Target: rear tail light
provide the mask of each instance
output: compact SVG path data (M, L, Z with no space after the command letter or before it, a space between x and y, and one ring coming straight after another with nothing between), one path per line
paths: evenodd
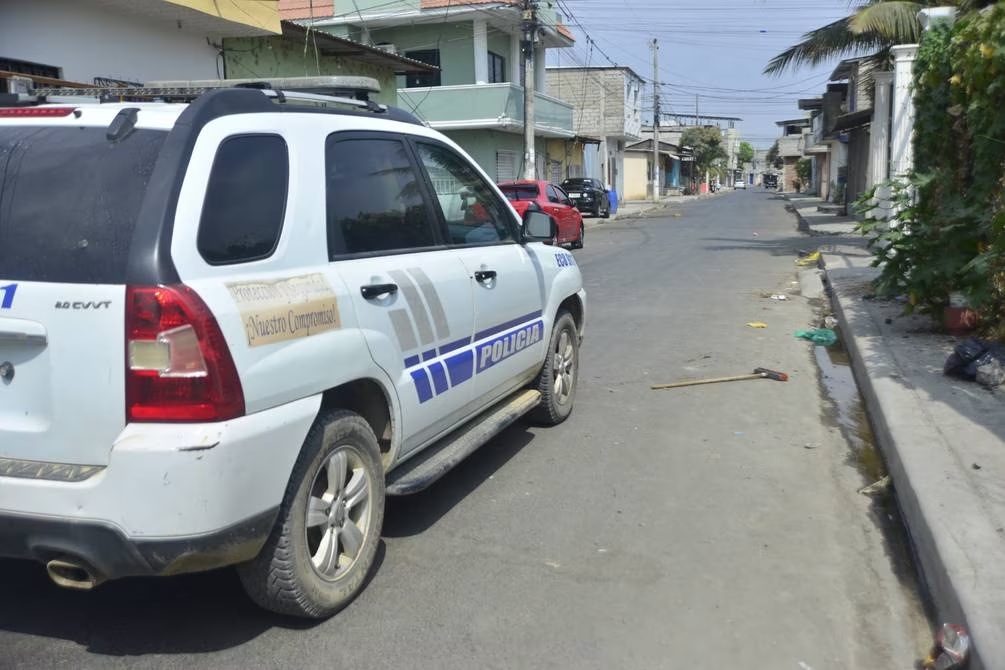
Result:
M127 346L126 415L129 422L197 422L222 421L245 415L243 391L238 374L224 337L213 315L195 291L183 285L150 287L127 286L126 338Z

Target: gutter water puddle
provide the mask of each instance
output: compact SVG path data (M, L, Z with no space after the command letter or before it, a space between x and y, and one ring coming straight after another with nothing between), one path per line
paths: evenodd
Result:
M814 353L820 373L820 378L825 396L830 400L832 411L829 420L841 430L852 451L850 457L869 484L887 475L880 455L852 372L850 357L839 342L833 347L814 346Z
M862 476L863 485L870 485L887 475L886 468L876 443L866 410L853 375L850 356L844 348L840 329L838 343L830 347L814 346L814 355L820 374L821 388L829 406L824 421L839 428L849 447L848 462L854 465ZM883 492L872 496L871 517L884 536L885 548L893 569L905 590L915 597L922 592L913 550L892 486ZM926 596L921 602L931 602Z

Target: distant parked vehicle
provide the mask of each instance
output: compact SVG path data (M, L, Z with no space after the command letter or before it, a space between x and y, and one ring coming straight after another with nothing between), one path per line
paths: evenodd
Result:
M610 203L608 191L600 180L591 178L570 178L561 182L561 187L566 191L576 207L582 213L589 213L596 217L608 218L610 214Z
M734 185L734 189L744 189L744 191L747 187L746 181L742 180L743 179L739 179L735 181Z
M582 248L584 243L585 229L582 216L576 208L566 192L559 186L543 181L526 181L500 182L499 187L521 217L533 202L557 223L558 233L554 243L559 244L568 244L574 249Z

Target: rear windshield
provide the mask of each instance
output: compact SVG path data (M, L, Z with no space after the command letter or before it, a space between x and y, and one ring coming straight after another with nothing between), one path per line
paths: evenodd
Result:
M592 187L593 185L591 181L587 179L569 179L562 182L562 187Z
M511 185L501 186L500 189L508 200L512 201L523 200L534 200L538 197L539 193L538 187L533 184L523 184L519 185Z
M0 279L43 282L116 284L125 282L125 268L136 220L153 167L167 132L138 129L115 142L107 140L105 127L78 127L0 126Z

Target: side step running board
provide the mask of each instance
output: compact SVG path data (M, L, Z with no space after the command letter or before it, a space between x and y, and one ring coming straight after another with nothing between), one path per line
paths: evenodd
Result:
M410 459L387 475L386 495L407 495L424 490L457 465L478 448L522 416L536 407L541 399L541 393L535 390L525 390L497 404L462 426L439 443Z

